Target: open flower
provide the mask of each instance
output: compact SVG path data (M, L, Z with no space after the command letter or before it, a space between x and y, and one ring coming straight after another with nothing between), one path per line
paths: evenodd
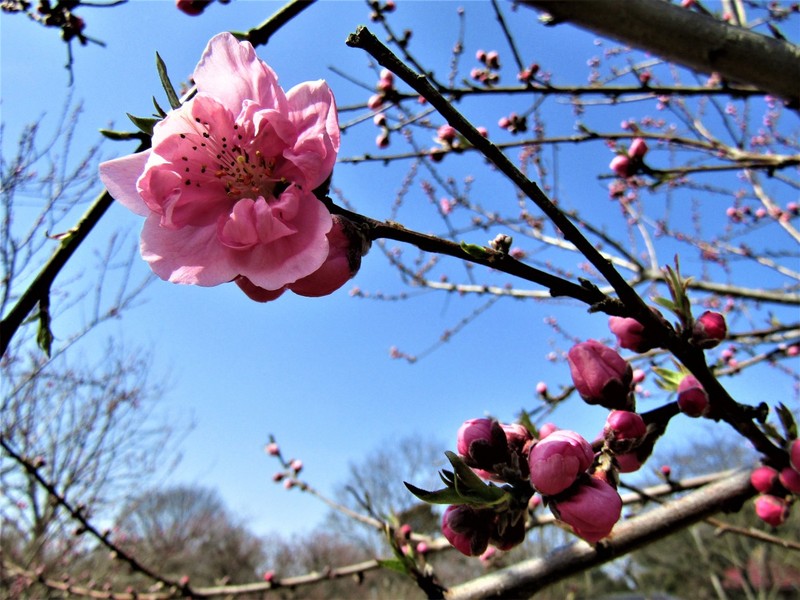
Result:
M341 140L334 98L325 81L305 82L284 93L273 70L256 56L252 45L224 32L211 39L194 72L197 95L169 114L153 128L152 149L100 164L100 177L113 197L135 213L145 217L140 246L142 256L159 277L177 283L212 286L235 280L250 296L263 300L273 299L322 267L328 258L333 217L312 191L324 184L331 174Z

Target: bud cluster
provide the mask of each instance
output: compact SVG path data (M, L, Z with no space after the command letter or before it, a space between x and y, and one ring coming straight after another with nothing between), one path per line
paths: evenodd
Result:
M479 82L484 85L489 86L493 85L499 82L499 72L500 67L498 51L491 51L487 52L479 49L476 53L476 59L484 66L473 68L470 73L470 77L474 80Z
M777 527L785 522L789 516L791 507L796 497L800 495L800 439L794 439L789 448L790 466L783 468L780 472L771 466L762 466L753 470L750 477L751 485L760 493L755 502L755 510L758 517L766 523L773 527Z
M648 146L643 138L635 138L632 142L626 154L619 154L612 159L609 167L615 174L621 178L627 178L631 177L641 170L643 164L643 160L648 150Z

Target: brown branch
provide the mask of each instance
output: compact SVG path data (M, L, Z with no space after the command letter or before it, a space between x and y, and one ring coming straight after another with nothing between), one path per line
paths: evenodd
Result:
M665 537L729 506L737 505L754 495L756 491L750 486L749 473L740 473L700 489L674 501L622 522L616 526L609 537L594 547L584 542L576 542L564 548L557 549L543 557L524 561L512 566L451 588L446 594L447 600L462 600L482 598L516 598L529 596L546 587L571 575L610 561L644 545Z
M568 0L521 0L524 4L549 14L553 23L568 22L601 35L650 52L695 71L707 73L716 72L724 79L752 85L786 100L791 107L800 108L800 48L788 42L772 38L738 27L730 25L712 17L688 10L661 0L586 0L579 2Z

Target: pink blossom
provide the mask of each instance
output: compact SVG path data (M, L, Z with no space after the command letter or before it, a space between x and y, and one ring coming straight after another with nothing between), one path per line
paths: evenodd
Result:
M750 477L751 485L758 491L762 493L769 493L773 488L777 482L778 478L778 473L774 468L767 466L760 466L752 471Z
M648 150L647 144L643 138L635 138L632 142L628 150L628 155L631 159L638 160L642 160L647 152Z
M574 533L590 543L594 543L609 535L614 526L620 518L622 506L621 498L614 488L606 482L594 477L590 477L581 482L573 494L566 499L551 504L551 509L559 520L570 526Z
M568 360L573 381L578 392L588 404L598 404L611 409L630 409L630 394L632 382L632 367L617 352L595 340L588 340L572 347L568 353Z
M609 165L610 169L621 178L626 178L632 176L635 172L635 168L632 163L630 158L628 156L619 154L613 158Z
M781 525L789 517L789 507L785 500L781 498L766 494L764 494L755 499L755 508L757 516L766 523L774 527Z
M727 326L724 316L718 312L706 311L696 320L693 326L691 342L703 349L707 349L715 347L725 339L727 335Z
M536 490L545 495L552 495L560 493L572 485L578 477L582 473L591 466L594 456L591 445L581 436L573 431L560 430L552 433L534 445L529 454L530 479L531 483Z
M681 381L678 386L678 408L685 414L691 417L696 417L705 416L709 409L709 400L708 395L698 380L693 375L687 375Z
M779 476L779 480L783 487L790 492L794 494L800 495L800 472L797 471L790 467L782 469Z
M340 141L337 113L332 93L323 81L301 83L284 94L272 69L257 57L252 45L224 32L211 39L193 74L198 94L155 125L151 150L102 163L99 175L113 197L136 214L146 217L139 246L143 257L159 277L176 283L212 286L236 280L244 283L243 287L273 299L297 281L317 271L327 260L330 246L327 234L332 228L332 216L311 191L325 183L333 169Z

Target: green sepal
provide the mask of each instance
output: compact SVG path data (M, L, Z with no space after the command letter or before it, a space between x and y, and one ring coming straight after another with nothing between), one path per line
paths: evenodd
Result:
M460 247L465 253L474 258L481 259L486 259L489 254L488 250L484 247L476 244L472 244L462 241L460 243Z
M427 491L417 487L405 481L404 484L411 493L424 502L431 504L442 504L446 505L461 504L467 503L463 497L457 492L455 488L445 488L434 491Z
M138 132L120 131L104 129L100 129L98 133L109 139L116 141L124 141L136 139L137 140L142 140L144 134L140 131Z
M784 444L786 440L782 437L776 427L770 423L762 423L761 427L765 434L779 445Z
M393 558L395 559L379 559L376 561L381 568L385 568L405 575L409 575L409 570L407 564L403 561L399 559Z
M652 367L657 376L656 383L661 389L672 392L677 391L679 385L681 381L686 375L686 373L679 371L675 371L661 367Z
M167 114L160 105L155 97L153 95L152 99L154 107L156 111L156 113L160 118L164 118Z
M172 109L178 109L181 105L179 98L168 76L166 65L157 51L156 53L156 58L157 68L160 80L167 97L169 103Z
M780 403L775 408L776 413L777 413L786 436L787 440L795 440L798 436L798 431L796 422L792 413L784 404Z
M137 117L128 113L126 113L128 117L135 126L148 136L152 137L153 133L153 129L156 123L160 122L160 119L149 117Z

